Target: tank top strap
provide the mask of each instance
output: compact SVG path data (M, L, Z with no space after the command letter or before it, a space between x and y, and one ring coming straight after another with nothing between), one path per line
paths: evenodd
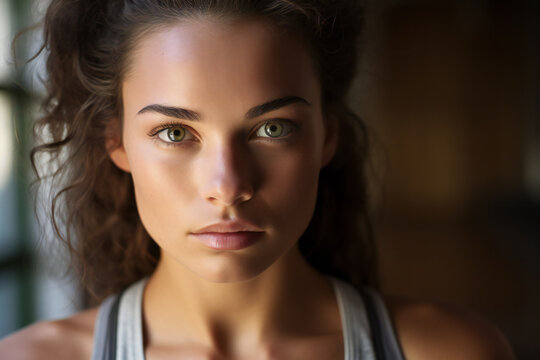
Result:
M395 330L390 318L388 311L379 293L370 287L364 287L360 292L365 304L372 332L373 344L379 360L405 360L405 358Z
M405 360L386 308L379 294L368 286L358 290L348 283L330 276L334 286L341 317L345 350L345 360L373 359L382 360Z
M371 331L364 303L358 291L348 283L337 278L329 276L334 288L335 295L338 305L341 321L344 346L345 360L374 360L376 359L371 337Z
M112 295L105 299L99 307L94 330L92 360L114 360L116 355L117 323L117 318L120 296L121 295Z
M144 351L142 315L142 305L143 291L147 281L147 277L136 282L126 289L120 300L118 316L118 334L116 354L116 359L129 360L145 360Z
M126 290L119 294L108 297L100 306L97 317L94 332L94 340L92 356L92 360L113 360L117 359L128 360L145 360L144 353L142 328L142 297L147 278L143 278L129 286Z

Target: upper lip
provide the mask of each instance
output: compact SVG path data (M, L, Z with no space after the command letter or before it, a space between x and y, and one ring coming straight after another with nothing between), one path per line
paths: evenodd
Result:
M192 232L193 234L212 233L222 233L245 232L261 232L265 231L253 224L247 221L243 220L236 220L234 221L221 222L209 225Z

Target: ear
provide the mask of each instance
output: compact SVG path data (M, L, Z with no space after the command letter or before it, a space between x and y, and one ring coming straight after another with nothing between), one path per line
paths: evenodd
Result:
M336 115L331 112L327 112L324 117L325 133L325 137L323 147L323 154L322 159L321 168L329 164L333 158L336 152L339 139L339 123Z
M130 172L130 168L125 148L123 144L122 137L122 132L119 120L117 119L111 119L106 127L105 134L105 147L108 154L110 158L115 165L122 170L126 172Z

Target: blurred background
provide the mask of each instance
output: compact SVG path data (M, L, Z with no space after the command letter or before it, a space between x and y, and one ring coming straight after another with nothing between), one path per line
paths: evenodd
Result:
M469 0L465 1L367 0L366 5L366 22L361 68L349 101L370 127L372 137L373 199L376 212L375 223L380 252L382 290L390 294L457 303L467 307L496 324L506 334L520 359L540 359L540 1ZM46 224L37 228L29 186L32 177L28 154L31 143L31 121L37 111L42 90L38 78L43 66L40 58L31 66L15 70L10 52L10 39L23 27L39 21L48 1L24 0L0 0L0 337L34 321L67 316L81 307L80 290L71 277L60 278L49 264L63 263L63 256L55 250L54 241ZM20 59L27 57L39 47L40 33L36 31L21 38L18 44ZM43 210L38 206L37 215L42 216Z
M39 79L43 74L43 56L27 66L15 66L11 46L12 40L19 31L41 21L48 1L38 0L0 0L0 338L34 321L68 316L82 307L81 291L71 276L61 276L67 267L65 258L54 239L49 225L45 221L39 228L37 219L45 219L43 206L38 206L35 213L33 191L30 186L33 178L29 157L30 148L32 144L32 121L38 115L40 100L44 92ZM36 53L41 43L40 29L25 33L16 43L17 59L22 62Z

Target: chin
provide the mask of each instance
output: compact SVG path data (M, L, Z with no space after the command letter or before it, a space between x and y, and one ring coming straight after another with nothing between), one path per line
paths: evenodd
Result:
M200 277L210 282L217 283L234 283L245 282L256 278L267 270L274 262L269 259L265 261L259 258L256 262L252 261L247 261L238 257L236 259L226 256L227 259L219 259L215 258L211 259L204 264L199 263L194 269L193 266L190 270Z

